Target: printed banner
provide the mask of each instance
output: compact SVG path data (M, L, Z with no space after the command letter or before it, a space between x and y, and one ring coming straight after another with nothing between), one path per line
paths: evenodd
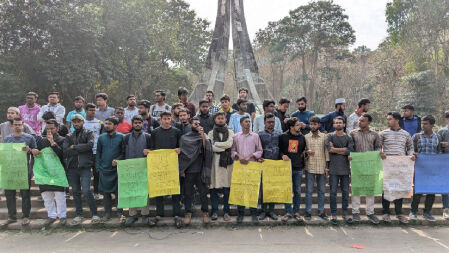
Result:
M257 208L258 200L259 196L260 180L262 168L261 163L255 162L250 162L246 165L241 164L240 162L236 161L234 164L232 175L230 192L229 203L232 204L241 206Z
M147 157L148 169L148 182L149 194L150 198L161 196L174 195L180 194L179 172L178 161L178 156L174 149L162 149L160 150L152 150Z
M55 152L49 147L40 150L41 154L34 157L34 163L33 168L35 179L35 183L38 185L51 185L65 187L69 187L65 170L59 158Z
M262 164L262 173L263 203L292 203L292 176L291 161L275 160L265 160Z
M28 166L27 153L21 150L25 147L25 143L0 143L0 188L10 190L29 189L28 178Z
M118 208L132 208L143 207L147 206L149 194L148 193L147 160L146 158L139 158L133 159L123 160L117 161L118 187Z
M370 152L352 152L350 155L352 159L351 164L351 179L352 195L357 196L370 196L381 195L383 191L383 172L382 161L379 151L374 151Z
M413 192L412 188L414 163L408 156L387 156L387 159L383 160L383 182L384 198L389 201L393 201L397 199L405 198L409 198L412 196Z
M449 194L449 154L429 155L419 154L417 159L415 163L415 193L432 194Z

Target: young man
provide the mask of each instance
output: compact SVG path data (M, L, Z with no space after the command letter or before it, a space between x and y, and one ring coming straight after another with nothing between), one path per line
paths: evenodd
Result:
M61 123L58 122L59 126L59 130L58 134L63 137L66 137L69 133L70 132L68 127L65 124ZM56 120L56 116L54 112L52 111L46 111L42 116L43 121L44 119L44 123L49 120ZM47 131L45 127L44 128L42 132L42 137L45 137L47 133ZM40 137L36 138L39 139L39 138Z
M37 116L40 111L41 107L40 105L36 103L38 98L38 94L34 92L28 92L26 96L26 103L23 105L18 107L20 111L20 116L23 120L23 122L29 125L33 130L36 134L38 136L42 135L41 134L42 124L37 118Z
M306 220L310 220L312 216L312 205L314 185L316 181L316 185L318 198L318 216L327 222L328 217L324 211L325 197L325 189L326 179L328 176L329 154L325 143L327 138L326 134L320 132L320 117L312 116L309 121L311 131L305 136L306 146L306 176L306 211L304 217Z
M212 148L214 153L213 158L211 174L210 196L212 211L211 216L212 220L218 220L218 191L222 188L223 196L223 210L224 212L223 221L230 221L230 210L228 201L229 199L233 162L231 155L231 150L233 142L234 134L228 127L226 124L226 114L223 112L217 112L214 116L214 120L215 124L213 129L209 132L208 137L212 144Z
M86 118L84 122L84 128L88 130L92 131L94 138L94 144L92 150L93 156L95 160L98 139L101 134L102 134L104 130L104 126L103 122L95 118L96 112L96 105L92 103L88 103L85 108L86 112ZM93 185L94 191L93 195L95 200L103 199L103 194L102 196L99 192L98 186L99 182L99 176L97 171L95 168L95 162L94 160L92 169L93 179Z
M401 115L397 112L389 112L387 116L387 123L389 128L385 130L380 133L380 137L383 150L381 154L382 159L386 159L386 157L391 155L402 156L410 156L411 160L415 160L413 144L410 134L406 131L400 128L399 123L401 119ZM402 213L402 207L403 199L401 198L393 201L395 205L395 212L399 221L404 224L408 224L408 220ZM382 197L383 214L383 218L384 222L391 223L390 212L390 202Z
M264 121L265 127L264 131L257 132L259 136L263 149L263 153L262 158L264 159L279 160L279 137L282 132L275 131L275 121L276 117L271 113L266 113L264 116ZM259 215L259 220L264 220L267 216L274 220L278 220L277 216L274 212L275 203L263 203L263 186L261 181L260 192L260 197L262 204L262 211Z
M209 102L205 100L201 100L199 103L199 112L197 116L199 118L200 122L200 124L203 128L206 135L208 134L211 129L212 131L212 129L214 125L213 115L210 113L209 108Z
M105 133L102 134L98 139L97 149L95 163L96 163L95 167L99 175L99 188L100 192L103 192L104 200L103 199L105 213L103 219L106 221L112 217L112 208L113 204L112 197L113 193L115 196L116 202L118 202L118 185L117 164L117 160L121 160L122 150L122 143L124 135L116 131L118 123L118 119L115 117L108 117L104 124ZM118 209L117 208L121 223L125 222L122 209Z
M315 113L309 110L307 110L307 100L305 97L301 97L296 100L296 104L298 109L296 112L292 113L291 117L295 117L299 119L300 122L301 132L303 135L307 135L310 131L310 126L309 121L314 115L315 117Z
M123 138L122 147L122 158L125 159L143 158L149 153L151 138L149 134L142 131L143 123L143 118L139 115L135 115L132 120L132 132L128 134ZM126 221L125 225L130 226L138 220L138 211L140 211L142 218L142 224L149 225L149 206L147 203L147 206L138 208L129 208L129 216Z
M150 115L155 119L159 121L160 119L160 113L164 111L171 111L171 106L165 103L166 95L165 91L161 90L157 90L156 92L155 90L155 98L156 104L150 106Z
M426 115L421 120L421 126L422 132L415 134L412 138L414 145L414 152L415 157L418 157L418 154L437 154L441 153L442 149L442 144L441 137L436 133L432 131L436 121L432 115ZM435 218L431 214L432 207L435 200L435 194L426 194L425 205L423 216L426 220L431 221L435 221ZM409 215L410 219L415 220L417 219L418 205L419 207L420 200L423 194L418 194L414 193L413 198L412 196L411 210Z
M31 135L23 132L24 124L21 118L14 118L12 124L13 134L4 137L4 143L25 143L26 146L22 148L22 151L28 153L28 159L27 163L28 169L28 176L29 188L30 186L30 181L32 173L32 169L30 165L30 159L32 153L36 154L38 152L34 137ZM6 222L2 226L6 226L17 221L16 194L16 190L5 190L6 201L8 212L8 218ZM22 225L25 226L30 224L30 209L31 211L30 188L24 190L20 190L22 201L22 212L23 214Z
M137 103L136 96L134 95L128 95L126 99L127 106L125 109L125 113L124 117L125 121L131 124L132 124L132 118L137 115L139 115L139 112L137 108Z
M346 127L347 133L350 134L352 130L357 129L359 125L359 120L362 115L363 114L368 112L370 107L370 103L371 103L369 99L363 98L358 102L358 106L354 113L353 113L348 117L348 121Z
M402 117L399 123L400 128L406 131L412 136L416 133L422 132L421 131L421 118L418 116L414 114L415 108L414 110L414 106L409 104L402 107Z
M114 108L108 106L107 102L108 100L108 95L105 93L99 93L95 96L97 107L96 118L101 121L105 122L106 118L110 117L114 115Z
M56 221L58 217L60 225L65 225L67 216L66 211L66 203L65 188L60 186L48 185L39 185L39 187L44 204L48 214L48 219L45 221L44 226L47 227ZM65 164L63 154L63 145L65 138L58 135L59 127L59 123L55 120L50 120L46 122L47 135L38 142L37 145L38 152L34 152L34 156L39 156L42 149L47 148L51 148L55 153L58 157L62 165L65 167Z
M358 124L359 128L352 130L349 134L353 140L354 144L354 148L355 152L359 152L380 151L381 147L380 137L378 133L370 129L370 125L372 121L372 116L365 113L360 116ZM366 214L369 220L374 224L378 224L379 222L378 218L374 213L374 206L375 196L365 196L366 206ZM353 221L358 222L361 220L360 215L360 196L352 196L352 209Z
M284 222L288 221L290 218L294 217L298 221L302 221L303 219L299 213L301 196L301 186L302 180L303 170L305 166L304 159L304 153L306 144L305 141L305 137L301 134L300 129L300 123L297 118L293 117L287 121L287 126L289 130L283 133L279 138L279 142L280 154L281 158L285 161L291 160L292 172L293 201L293 212L291 204L285 204L285 208L286 214L281 218Z
M231 104L230 97L227 95L223 95L220 100L221 104L221 109L220 111L225 113L226 115L226 123L229 127L230 122L230 118L232 114L236 112L231 106Z
M196 110L195 105L189 102L188 99L188 92L186 88L182 87L181 86L178 90L178 97L180 101L184 106L186 108L190 111L191 115L195 115L196 114Z
M213 116L216 113L220 111L220 106L216 104L215 103L215 97L213 91L209 90L207 90L205 96L205 100L209 101L208 102L209 109L209 113Z
M251 121L249 115L246 115L240 118L241 127L242 131L234 135L233 143L231 152L231 156L234 160L238 160L241 164L246 164L250 161L262 161L262 155L263 151L261 143L259 136L255 133L251 131ZM238 206L238 212L237 223L243 222L245 206ZM250 208L250 212L252 217L252 222L258 222L257 212L257 208Z
M4 138L14 133L13 126L13 120L16 118L20 118L19 113L20 115L20 111L18 108L14 107L9 107L7 111L7 121L3 123L0 124L0 143L4 142ZM31 135L35 135L36 134L32 128L27 124L23 122L23 132Z
M60 98L58 92L50 92L48 96L48 104L43 106L37 116L37 118L41 123L42 121L42 131L45 127L45 121L42 117L45 112L50 111L54 112L56 116L56 119L59 124L63 124L63 120L65 115L65 107L63 106L59 103Z
M256 108L254 104L250 102L248 102L247 107L244 112L248 113L251 117L251 122L253 122L255 118L256 110ZM249 92L247 88L242 87L242 88L239 89L239 99L243 99L247 101L248 101L248 96ZM236 103L232 105L233 110L238 111L239 109L238 103Z
M179 112L183 107L184 109L184 105L181 103L176 103L174 104L173 105L171 110L172 116L172 125L176 124L174 123L179 123Z
M336 131L334 132L327 134L326 145L330 155L329 172L330 177L329 181L330 187L330 198L331 216L332 214L331 222L336 225L337 221L337 193L339 184L342 197L342 208L343 218L346 222L351 223L352 219L348 217L347 208L348 210L349 192L350 164L349 163L349 154L354 151L354 144L352 138L344 132L345 124L344 118L339 116L333 119L334 122L333 127Z
M200 121L197 117L190 118L191 131L180 138L180 143L179 168L180 174L184 179L184 193L185 213L184 224L189 226L192 216L192 205L195 189L198 189L201 204L201 208L204 224L210 223L210 219L208 211L208 200L207 196L211 178L211 174L212 158L213 154L211 145L204 132L203 127L200 126Z
M116 107L115 110L114 115L118 120L119 122L116 131L123 134L127 134L131 132L132 126L131 124L124 120L124 114L125 112L123 107Z
M286 126L286 123L288 119L290 116L287 112L291 102L288 98L282 97L279 101L277 109L274 111L274 115L278 118L280 119L282 130L282 132L284 132L288 130Z
M72 225L81 225L83 214L81 192L82 191L84 197L86 197L90 210L92 213L92 223L97 223L101 221L97 214L97 207L92 193L90 189L91 177L91 169L94 163L94 158L92 151L95 142L93 133L89 130L83 128L84 123L84 119L82 115L77 114L72 117L72 123L75 129L75 131L67 135L64 141L63 148L66 161L68 181L72 188L76 210L76 217L72 220Z
M71 123L71 118L76 114L81 114L85 119L86 115L84 108L85 101L83 97L79 96L77 96L76 98L75 96L74 102L75 110L71 111L67 114L66 120L66 124L67 126L70 130L71 133L72 131L73 133L74 129Z
M321 131L325 133L331 133L335 131L335 129L333 126L333 119L339 116L343 118L345 125L347 121L347 118L344 112L346 108L346 100L343 98L337 98L335 102L335 111L329 113L321 118Z
M142 100L138 102L138 107L139 115L142 116L143 120L144 120L143 125L142 131L144 132L151 133L155 129L160 126L159 122L150 116L149 112L151 104L148 100Z
M234 133L238 133L242 130L240 122L240 119L245 116L249 116L251 115L246 112L247 108L247 104L248 104L247 100L243 99L238 99L237 102L238 108L238 112L231 115L229 122L229 127ZM251 126L250 126L252 129L252 122L250 122Z
M438 135L441 137L442 153L449 153L449 111L446 111L444 115L445 119L446 126L438 131ZM449 220L449 195L447 194L442 194L443 210L443 218L447 220Z
M167 149L174 149L177 154L180 154L179 144L181 136L181 131L178 129L171 126L171 113L166 111L161 113L161 118L160 120L162 125L154 130L151 134L151 145L150 150ZM173 214L176 227L181 229L182 223L180 205L180 195L172 195ZM150 221L150 225L156 225L159 220L164 216L164 197L156 197L156 217Z
M265 130L265 115L269 113L274 115L275 109L275 104L274 100L268 99L263 101L263 105L264 115L260 115L255 118L254 122L253 131L257 133L261 132ZM279 118L275 116L275 124L274 129L277 133L282 134L282 126L281 122Z
M175 123L174 126L175 127L180 130L181 130L181 135L183 135L191 131L190 125L189 122L190 117L190 113L187 108L181 108L179 111L179 123Z

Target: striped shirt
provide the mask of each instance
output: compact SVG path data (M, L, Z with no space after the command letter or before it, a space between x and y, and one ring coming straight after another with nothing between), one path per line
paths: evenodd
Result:
M306 169L309 173L318 174L324 174L326 167L326 163L330 161L329 153L326 147L325 143L327 135L318 131L318 136L314 136L312 132L305 135L306 145L305 151L310 150L314 152L314 156L308 156L306 159Z
M350 135L353 139L355 152L380 151L382 147L379 134L377 132L370 130L369 131L365 133L359 128L358 128L351 131Z
M400 156L413 155L414 151L413 143L411 137L408 132L402 129L399 129L396 131L390 128L381 132L380 135L381 142L383 149L384 155L396 155Z

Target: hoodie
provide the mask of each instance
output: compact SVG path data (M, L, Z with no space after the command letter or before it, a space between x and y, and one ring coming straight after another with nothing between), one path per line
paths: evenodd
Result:
M298 135L294 135L289 131L285 131L279 138L280 156L287 155L291 159L292 169L295 170L302 170L305 166L303 153L305 150L306 144L304 135L300 133Z

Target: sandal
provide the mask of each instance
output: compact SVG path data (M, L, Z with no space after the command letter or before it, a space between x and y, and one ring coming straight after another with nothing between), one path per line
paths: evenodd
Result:
M180 229L181 227L182 229L183 223L183 222L181 218L179 217L175 217L174 219L176 228Z
M297 221L302 222L304 221L303 217L298 213L296 213L295 212L294 217Z
M148 225L151 226L156 226L160 219L160 216L156 216L156 217L149 219Z
M293 217L292 216L290 213L288 213L284 215L281 220L285 222L286 222Z

